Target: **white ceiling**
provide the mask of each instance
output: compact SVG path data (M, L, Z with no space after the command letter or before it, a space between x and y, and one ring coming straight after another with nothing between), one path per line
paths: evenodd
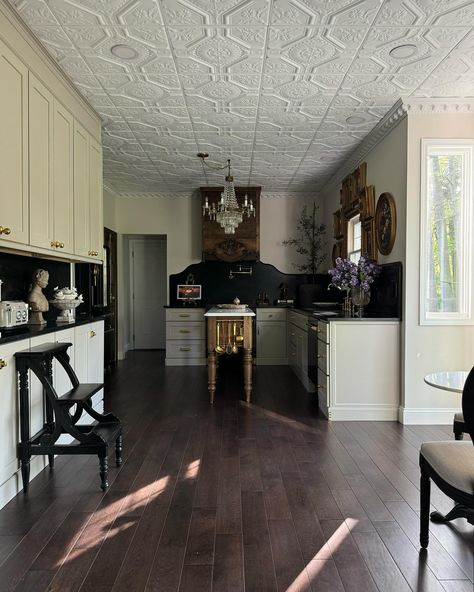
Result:
M400 97L472 97L474 93L474 2L465 0L11 0L24 20L103 118L104 170L105 182L118 193L186 192L205 184L222 184L223 174L204 169L196 154L199 150L210 153L210 161L223 162L230 157L236 185L262 185L266 191L317 191ZM125 61L111 55L110 48L117 44L127 44L137 51L136 59ZM389 50L402 44L416 44L416 56L395 60ZM347 117L362 116L364 123L346 123Z

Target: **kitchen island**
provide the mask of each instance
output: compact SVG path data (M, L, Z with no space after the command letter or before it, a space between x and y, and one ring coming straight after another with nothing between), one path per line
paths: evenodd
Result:
M256 314L248 307L238 309L214 307L205 313L207 321L207 347L208 387L210 398L210 403L213 404L216 389L217 367L217 361L218 355L237 353L240 347L243 351L244 390L246 402L250 402L252 387L252 318Z

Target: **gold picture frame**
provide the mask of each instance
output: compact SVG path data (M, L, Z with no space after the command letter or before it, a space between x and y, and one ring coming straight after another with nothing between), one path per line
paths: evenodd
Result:
M392 251L396 236L397 223L396 216L396 207L393 195L387 192L383 192L380 196L377 203L375 218L375 222L377 245L379 252L383 255L389 255Z
M362 254L368 256L371 260L377 261L376 227L374 217L372 219L365 221L362 226Z
M361 221L371 220L375 215L375 189L373 185L371 185L363 188L363 189L360 195L360 201L359 205Z

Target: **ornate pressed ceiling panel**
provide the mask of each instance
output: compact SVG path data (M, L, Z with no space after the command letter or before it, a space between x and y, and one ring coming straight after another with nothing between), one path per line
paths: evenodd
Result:
M10 0L24 20L103 118L104 170L106 184L119 194L188 192L202 185L222 185L222 175L203 169L196 152L210 152L210 161L223 162L230 156L237 185L261 185L264 192L313 191L321 188L400 97L421 98L473 97L474 91L474 2L467 0L260 0ZM116 44L125 44L136 50L136 58L122 61L109 51ZM406 44L415 46L415 55L402 59L391 57L391 49Z

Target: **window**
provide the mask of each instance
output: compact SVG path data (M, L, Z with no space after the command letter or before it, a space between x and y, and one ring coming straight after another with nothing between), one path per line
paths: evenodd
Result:
M452 140L448 141L426 140L422 142L422 190L420 262L420 324L469 324L474 323L472 300L473 269L471 256L473 227L473 194L472 189L474 140L464 141Z
M353 217L348 220L347 233L347 251L349 260L357 264L361 255L361 251L362 227L359 215Z

